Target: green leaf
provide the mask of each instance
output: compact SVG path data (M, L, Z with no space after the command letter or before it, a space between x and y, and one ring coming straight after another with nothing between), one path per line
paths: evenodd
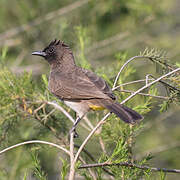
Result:
M44 74L42 74L42 79L45 85L48 86L48 80L46 75Z
M61 176L62 180L65 180L65 178L67 175L69 169L69 165L66 159L65 161L64 159L60 157L60 159L62 163Z

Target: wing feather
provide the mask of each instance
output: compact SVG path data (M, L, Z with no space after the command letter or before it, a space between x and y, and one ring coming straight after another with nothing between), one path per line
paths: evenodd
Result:
M97 88L105 94L107 94L111 99L115 100L116 98L113 93L112 90L108 85L105 80L98 76L94 73L85 69L83 69L83 70L88 78L92 81Z
M63 74L59 72L57 72L53 75L50 76L50 79L49 88L52 93L61 99L68 100L77 100L94 99L96 98L109 99L109 96L108 96L96 86L94 82L89 79L83 72L78 70L78 71L71 73L66 74L66 73Z

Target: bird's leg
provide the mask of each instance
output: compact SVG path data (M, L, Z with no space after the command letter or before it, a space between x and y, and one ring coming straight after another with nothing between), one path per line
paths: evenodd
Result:
M78 135L76 131L76 127L80 121L82 118L83 120L83 118L86 114L85 112L83 115L79 116L78 115L70 131L70 133L74 132L74 136L75 138L79 136Z
M74 132L74 138L78 137L78 135L76 131L76 127L79 122L80 122L81 118L79 117L77 117L70 131L70 133Z

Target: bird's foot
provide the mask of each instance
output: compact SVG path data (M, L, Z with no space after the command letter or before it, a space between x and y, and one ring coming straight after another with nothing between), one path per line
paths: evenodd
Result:
M75 127L72 127L72 128L69 133L71 136L71 133L73 133L73 137L76 138L80 137L79 136L77 132L76 131Z

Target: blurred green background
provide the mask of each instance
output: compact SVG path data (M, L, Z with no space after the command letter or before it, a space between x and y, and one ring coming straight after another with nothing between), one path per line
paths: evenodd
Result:
M145 47L162 49L166 51L171 63L179 62L180 52L180 2L177 0L166 0L162 1L154 0L94 0L90 1L84 0L75 1L69 0L64 1L54 0L0 0L0 45L1 53L6 47L8 53L4 63L11 71L19 76L25 71L32 71L33 79L36 85L40 82L41 74L49 74L49 69L48 64L39 58L31 56L31 52L35 50L42 50L51 41L55 39L61 39L72 48L75 55L76 61L80 63L82 55L78 55L83 51L85 57L94 69L98 72L99 67L106 75L114 73L113 68L116 62L114 57L118 53L127 53L127 59L139 54ZM167 112L160 114L158 103L155 101L152 111L145 115L144 127L138 135L136 141L134 152L138 159L150 152L156 157L151 160L151 165L156 167L175 168L180 169L180 127L179 120L180 114L178 106L172 105ZM24 153L22 161L21 154L23 150L19 148L15 156L9 152L5 155L0 157L0 167L5 175L1 175L0 180L5 178L8 173L9 179L14 179L22 176L24 169L20 166L30 166L30 160ZM156 67L147 60L139 60L132 63L136 70L135 79L144 79L146 74L152 74L159 77ZM35 136L36 129L30 128L28 123L26 128L17 127L17 138L14 134L5 144L6 146L19 142L14 139L26 140L31 138L30 133L34 130L32 140ZM53 155L54 151L49 154L50 159L43 157L44 163L48 161L52 163L45 168L49 175L49 179L53 179L58 171L57 167L59 162L55 163L51 162L58 158ZM180 175L174 174L167 174L166 179L180 179ZM70 125L67 126L63 129L69 129ZM159 94L167 95L163 91ZM2 148L4 142L1 139ZM128 79L122 82L128 82ZM158 177L153 178L158 179Z

